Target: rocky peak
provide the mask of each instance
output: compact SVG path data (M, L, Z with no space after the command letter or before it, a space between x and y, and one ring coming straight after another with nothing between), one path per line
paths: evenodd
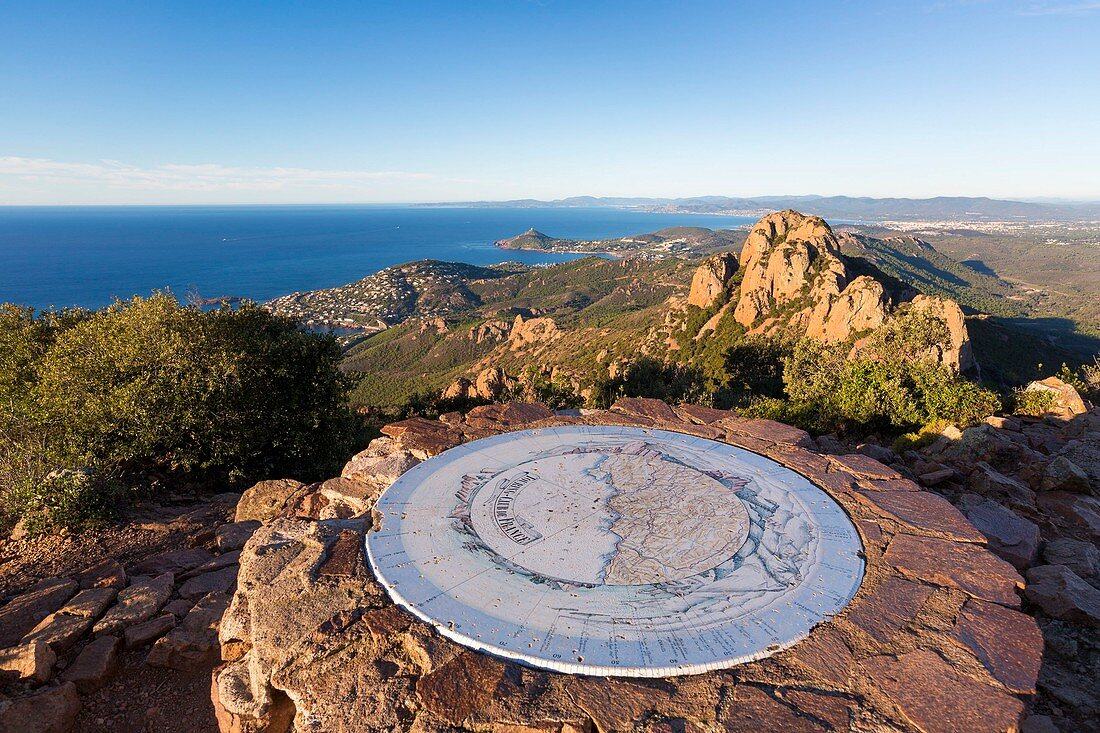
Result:
M723 253L707 258L696 270L693 276L687 303L702 308L710 307L717 299L727 294L727 287L738 267L738 262L732 253Z
M776 307L780 307L812 291L816 295L834 297L839 295L847 281L847 273L841 257L838 241L827 223L817 216L806 216L790 210L771 214L760 220L750 232L740 255L740 264L744 272L740 297L734 312L735 320L749 328Z

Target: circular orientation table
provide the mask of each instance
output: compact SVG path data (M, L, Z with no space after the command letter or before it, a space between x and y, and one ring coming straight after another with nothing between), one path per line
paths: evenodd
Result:
M382 522L365 538L371 567L392 599L459 644L538 668L599 676L661 677L707 672L766 657L807 637L813 628L843 610L854 597L864 576L864 555L858 532L837 501L801 475L768 458L739 447L678 432L612 425L575 425L505 433L457 446L411 469L382 494L375 508Z

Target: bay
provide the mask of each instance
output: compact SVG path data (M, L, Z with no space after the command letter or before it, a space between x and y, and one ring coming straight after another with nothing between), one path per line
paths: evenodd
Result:
M501 250L493 242L533 228L558 238L599 239L647 232L671 226L735 227L751 223L751 218L642 212L613 208L482 208L330 205L324 206L0 207L0 302L14 302L38 308L76 306L95 308L121 298L167 288L181 297L189 288L208 298L228 296L264 301L286 293L343 285L394 264L426 258L483 265L509 261L539 264L567 261L580 255Z

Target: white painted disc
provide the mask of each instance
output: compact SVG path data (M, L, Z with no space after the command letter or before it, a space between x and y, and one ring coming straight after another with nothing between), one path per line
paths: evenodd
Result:
M842 610L853 597L863 577L862 545L848 516L830 496L802 476L763 456L726 444L674 432L617 426L571 426L507 433L461 445L412 468L383 493L377 504L382 526L366 536L371 567L394 601L460 644L536 667L577 674L654 677L699 673L758 659L804 639L813 627Z

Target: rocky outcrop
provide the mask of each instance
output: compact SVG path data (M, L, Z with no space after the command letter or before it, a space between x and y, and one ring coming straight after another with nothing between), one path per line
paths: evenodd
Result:
M513 323L509 338L509 346L512 351L517 351L536 344L546 344L555 340L560 337L561 333L553 319L546 317L531 318L526 320L518 314Z
M738 264L737 260L731 253L723 253L709 258L695 270L691 283L687 303L705 309L710 307L718 300L727 296L729 282L737 270Z
M828 343L845 342L855 335L876 329L885 323L889 300L881 283L867 275L855 278L836 298L822 298L813 305L805 323L806 336Z
M1087 407L1076 389L1071 385L1054 376L1045 379L1030 382L1026 387L1026 391L1049 394L1053 397L1053 403L1049 413L1068 419L1087 412Z
M928 357L957 371L965 371L974 367L975 363L964 316L958 304L948 299L922 295L917 295L911 302L911 308L928 313L942 320L947 328L948 338L946 342L933 347Z
M739 257L740 267L744 272L734 318L744 326L751 327L761 318L799 297L810 295L815 300L838 297L848 280L836 236L820 217L810 217L788 210L766 216L755 225L748 236Z
M433 454L459 443L506 430L573 424L623 424L675 430L726 442L767 455L811 478L840 501L860 529L866 554L867 576L853 603L835 619L816 628L807 639L764 660L706 674L659 680L610 679L566 675L531 669L456 645L394 604L373 577L363 555L364 536L373 520L369 512L343 519L279 518L261 527L243 549L237 592L219 627L223 662L213 678L212 695L221 731L380 730L534 732L755 731L760 729L816 731L858 729L1002 731L1018 727L1038 674L1043 641L1033 619L1019 611L1021 576L982 545L982 537L951 505L865 455L825 456L807 449L816 445L806 432L770 421L747 420L725 411L689 406L674 407L655 399L623 399L609 410L561 415L535 404L487 405L440 422L415 418L382 429L388 437L372 447L371 461L388 466L385 455Z

